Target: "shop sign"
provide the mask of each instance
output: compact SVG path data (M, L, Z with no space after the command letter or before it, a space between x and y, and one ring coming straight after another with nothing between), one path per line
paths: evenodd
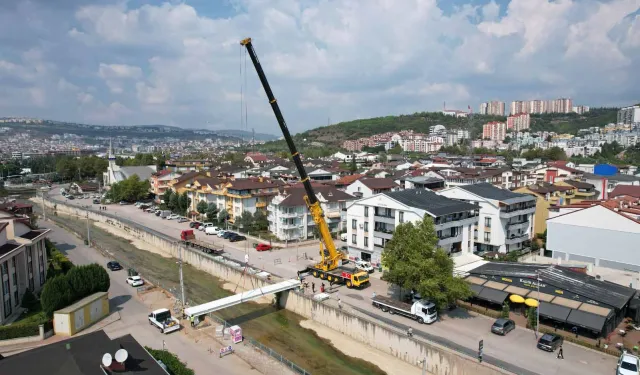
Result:
M503 277L500 279L503 281L510 282L511 284L512 280L513 279Z
M563 292L562 290L557 290L556 288L555 292L558 294L561 294L562 296Z
M524 286L532 288L538 288L538 287L542 288L546 287L546 285L536 281L527 279L519 279L519 280Z

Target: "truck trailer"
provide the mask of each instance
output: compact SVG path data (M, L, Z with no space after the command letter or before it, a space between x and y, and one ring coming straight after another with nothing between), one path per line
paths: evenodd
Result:
M191 248L196 249L205 253L210 254L219 255L224 253L223 249L216 247L212 244L202 241L196 239L193 229L188 230L182 230L180 238L181 238L181 243L187 247Z
M435 322L438 316L435 304L427 300L422 300L411 303L407 303L383 296L374 296L372 299L373 306L391 314L396 314L408 317L422 324L426 323L429 324Z

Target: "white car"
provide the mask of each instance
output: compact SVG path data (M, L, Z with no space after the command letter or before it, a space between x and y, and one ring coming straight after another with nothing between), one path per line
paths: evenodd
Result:
M127 283L132 286L135 287L140 286L144 284L144 280L139 276L129 276L127 279Z
M625 352L621 356L618 363L616 375L638 375L640 372L640 361L638 357Z
M172 214L168 216L167 219L168 220L179 219L180 217L181 216L176 214Z
M348 241L347 240L347 233L343 233L341 234L340 235L340 240L344 242Z
M365 261L359 260L355 262L355 265L357 269L370 273L374 273L374 269L370 263Z
M205 231L206 229L214 226L214 224L210 222L205 222L207 223L203 223L198 229L201 231Z
M226 231L222 229L218 231L217 234L218 237L222 237Z
M216 226L212 226L207 226L205 229L205 234L208 235L217 235L217 234L220 230L221 229Z

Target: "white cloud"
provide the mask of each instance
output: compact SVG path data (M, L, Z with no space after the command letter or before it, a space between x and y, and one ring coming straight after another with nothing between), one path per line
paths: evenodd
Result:
M38 17L40 31L59 25L71 25L54 36L39 35L40 43L16 43L14 54L0 60L0 82L18 79L40 92L38 103L51 111L53 117L78 116L69 120L105 121L111 123L172 123L188 126L210 123L233 128L239 126L240 69L245 63L239 40L250 35L271 84L293 132L325 123L327 116L336 121L361 117L439 109L445 100L448 107L463 109L489 99L511 100L573 95L577 103L595 106L602 104L628 104L640 97L640 78L634 70L640 63L640 22L637 15L628 16L640 7L636 0L512 0L507 4L486 0L478 5L465 5L455 8L438 0L236 0L236 13L224 18L205 13L183 2L168 2L158 5L120 2L116 5L90 5L59 13L48 19L35 7L13 18ZM247 62L245 97L250 116L248 127L278 133L277 126L250 61ZM15 22L15 32L31 33L29 22ZM74 90L74 95L56 98L50 90Z

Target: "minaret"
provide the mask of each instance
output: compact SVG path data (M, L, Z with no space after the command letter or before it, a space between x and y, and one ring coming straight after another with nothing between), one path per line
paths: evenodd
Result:
M112 141L110 137L109 149L108 152L109 169L113 171L114 170L115 170L116 163L116 159L114 151L112 145Z

